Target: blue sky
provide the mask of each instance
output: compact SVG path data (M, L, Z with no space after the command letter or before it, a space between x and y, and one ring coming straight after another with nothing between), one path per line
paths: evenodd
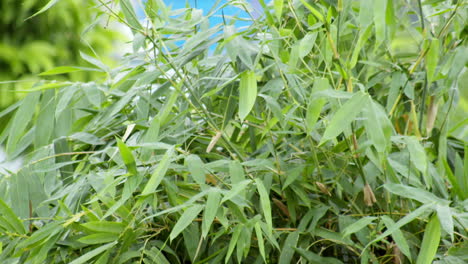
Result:
M185 8L188 3L192 7L204 10L204 14L207 14L209 11L217 1L215 0L164 0L165 4L172 7L172 9L178 9ZM220 10L211 17L210 20L211 25L222 23L222 12L227 17L232 16L236 16L246 18L251 18L244 10L234 6L225 6L222 11ZM254 17L259 16L261 11L261 7L258 0L247 0L252 6L256 10L253 14ZM246 26L251 23L247 21L236 21L236 26L239 27ZM221 0L219 6L220 6L230 1L228 0ZM137 13L142 16L143 15L141 11L137 10Z

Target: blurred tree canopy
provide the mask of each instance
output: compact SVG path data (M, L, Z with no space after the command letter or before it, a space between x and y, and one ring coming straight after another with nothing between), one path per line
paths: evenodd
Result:
M11 0L0 0L0 9L3 13L0 17L0 109L3 109L15 102L22 95L17 91L28 89L37 74L57 66L86 66L87 62L80 58L80 51L89 54L97 53L101 56L109 55L112 50L112 43L118 36L117 32L101 27L94 27L98 22L107 23L100 19L101 11L98 6L93 8L94 2L82 0L63 0L58 2L56 7L36 16L32 16L48 4L48 0L27 0L23 1ZM80 71L66 74L68 79L79 81L86 81L92 79L93 73Z

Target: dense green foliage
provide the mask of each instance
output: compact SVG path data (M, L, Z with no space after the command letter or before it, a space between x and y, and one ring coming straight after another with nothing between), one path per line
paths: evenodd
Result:
M112 43L117 37L114 31L90 24L101 12L96 8L92 8L91 1L75 0L60 0L55 7L33 17L48 1L44 0L30 0L24 1L0 0L0 8L2 15L0 19L0 81L8 82L0 85L0 109L5 108L22 96L14 90L23 90L29 88L32 82L37 81L37 74L60 65L83 66L90 65L80 57L80 51L90 55L94 51L104 58L108 58L108 53L113 47ZM84 81L97 76L88 72L75 72L67 74L69 79Z
M108 79L89 83L43 81L36 84L18 106L14 116L0 138L10 158L25 154L22 170L0 177L0 225L1 263L410 263L466 263L468 259L467 231L468 223L468 140L466 106L467 65L466 24L468 12L466 1L421 1L385 0L335 1L274 1L272 6L263 5L266 15L247 28L237 29L231 25L236 18L225 18L225 24L209 27L207 18L197 9L169 10L158 0L147 0L145 23L138 21L129 0L120 0L119 4L102 2L110 17L130 27L134 35L133 52L125 57L116 69L111 69L97 59L88 58ZM232 5L250 10L245 1L232 1Z

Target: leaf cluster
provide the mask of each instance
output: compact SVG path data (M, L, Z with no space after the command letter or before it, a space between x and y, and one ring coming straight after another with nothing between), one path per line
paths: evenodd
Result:
M265 15L246 28L234 28L235 18L225 17L222 25L209 25L208 18L224 7L215 4L205 17L196 7L170 11L160 0L148 0L145 4L146 21L139 21L129 0L119 0L119 6L102 1L110 18L125 24L133 31L133 52L126 55L117 68L111 69L95 57L82 55L96 70L106 74L106 80L86 83L42 81L36 84L22 102L7 110L16 113L0 137L10 158L23 155L24 167L0 177L0 263L13 263L366 263L463 263L467 261L468 142L466 136L466 121L456 120L462 76L466 74L468 57L465 34L467 9L465 1L436 1L412 2L395 0L327 1L274 1L271 6L260 0ZM252 11L247 1L231 1L230 5ZM74 69L63 67L46 72L51 75Z

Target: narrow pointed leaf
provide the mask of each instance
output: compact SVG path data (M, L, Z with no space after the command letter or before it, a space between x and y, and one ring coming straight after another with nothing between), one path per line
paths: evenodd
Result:
M417 259L416 264L428 264L432 263L437 252L438 247L440 242L441 235L441 231L439 219L435 213L430 219L426 227L420 251Z
M257 83L256 79L255 72L251 70L248 70L241 75L239 91L240 91L239 102L239 116L242 121L245 119L252 109L255 103L257 95Z
M321 140L319 146L329 140L333 139L345 130L362 110L367 105L366 103L368 100L368 96L362 92L358 92L352 97L337 111L328 125Z
M141 195L147 195L154 192L157 188L166 174L170 161L171 158L175 149L171 148L167 150L157 167L152 174L148 182L143 190Z
M270 199L262 180L256 177L255 181L260 198L260 202L264 217L268 227L268 229L271 233L273 229L273 224L271 208Z
M202 236L205 237L208 233L210 229L212 223L216 215L219 208L220 203L221 195L218 191L213 191L208 194L206 205L204 210L204 214L202 224Z
M87 262L94 257L98 255L106 250L111 248L117 244L119 242L115 241L110 243L109 243L99 247L95 249L90 251L71 262L68 264L82 264Z
M344 228L342 232L343 236L344 237L348 236L359 231L373 222L378 217L365 217L360 219L348 226Z
M203 208L204 206L199 204L195 204L187 209L181 216L173 228L170 234L170 239L171 241L176 237L196 218Z
M121 139L116 139L117 141L117 143L122 159L129 173L133 174L131 175L136 175L138 174L135 160L131 151L125 144L125 143L120 140Z

